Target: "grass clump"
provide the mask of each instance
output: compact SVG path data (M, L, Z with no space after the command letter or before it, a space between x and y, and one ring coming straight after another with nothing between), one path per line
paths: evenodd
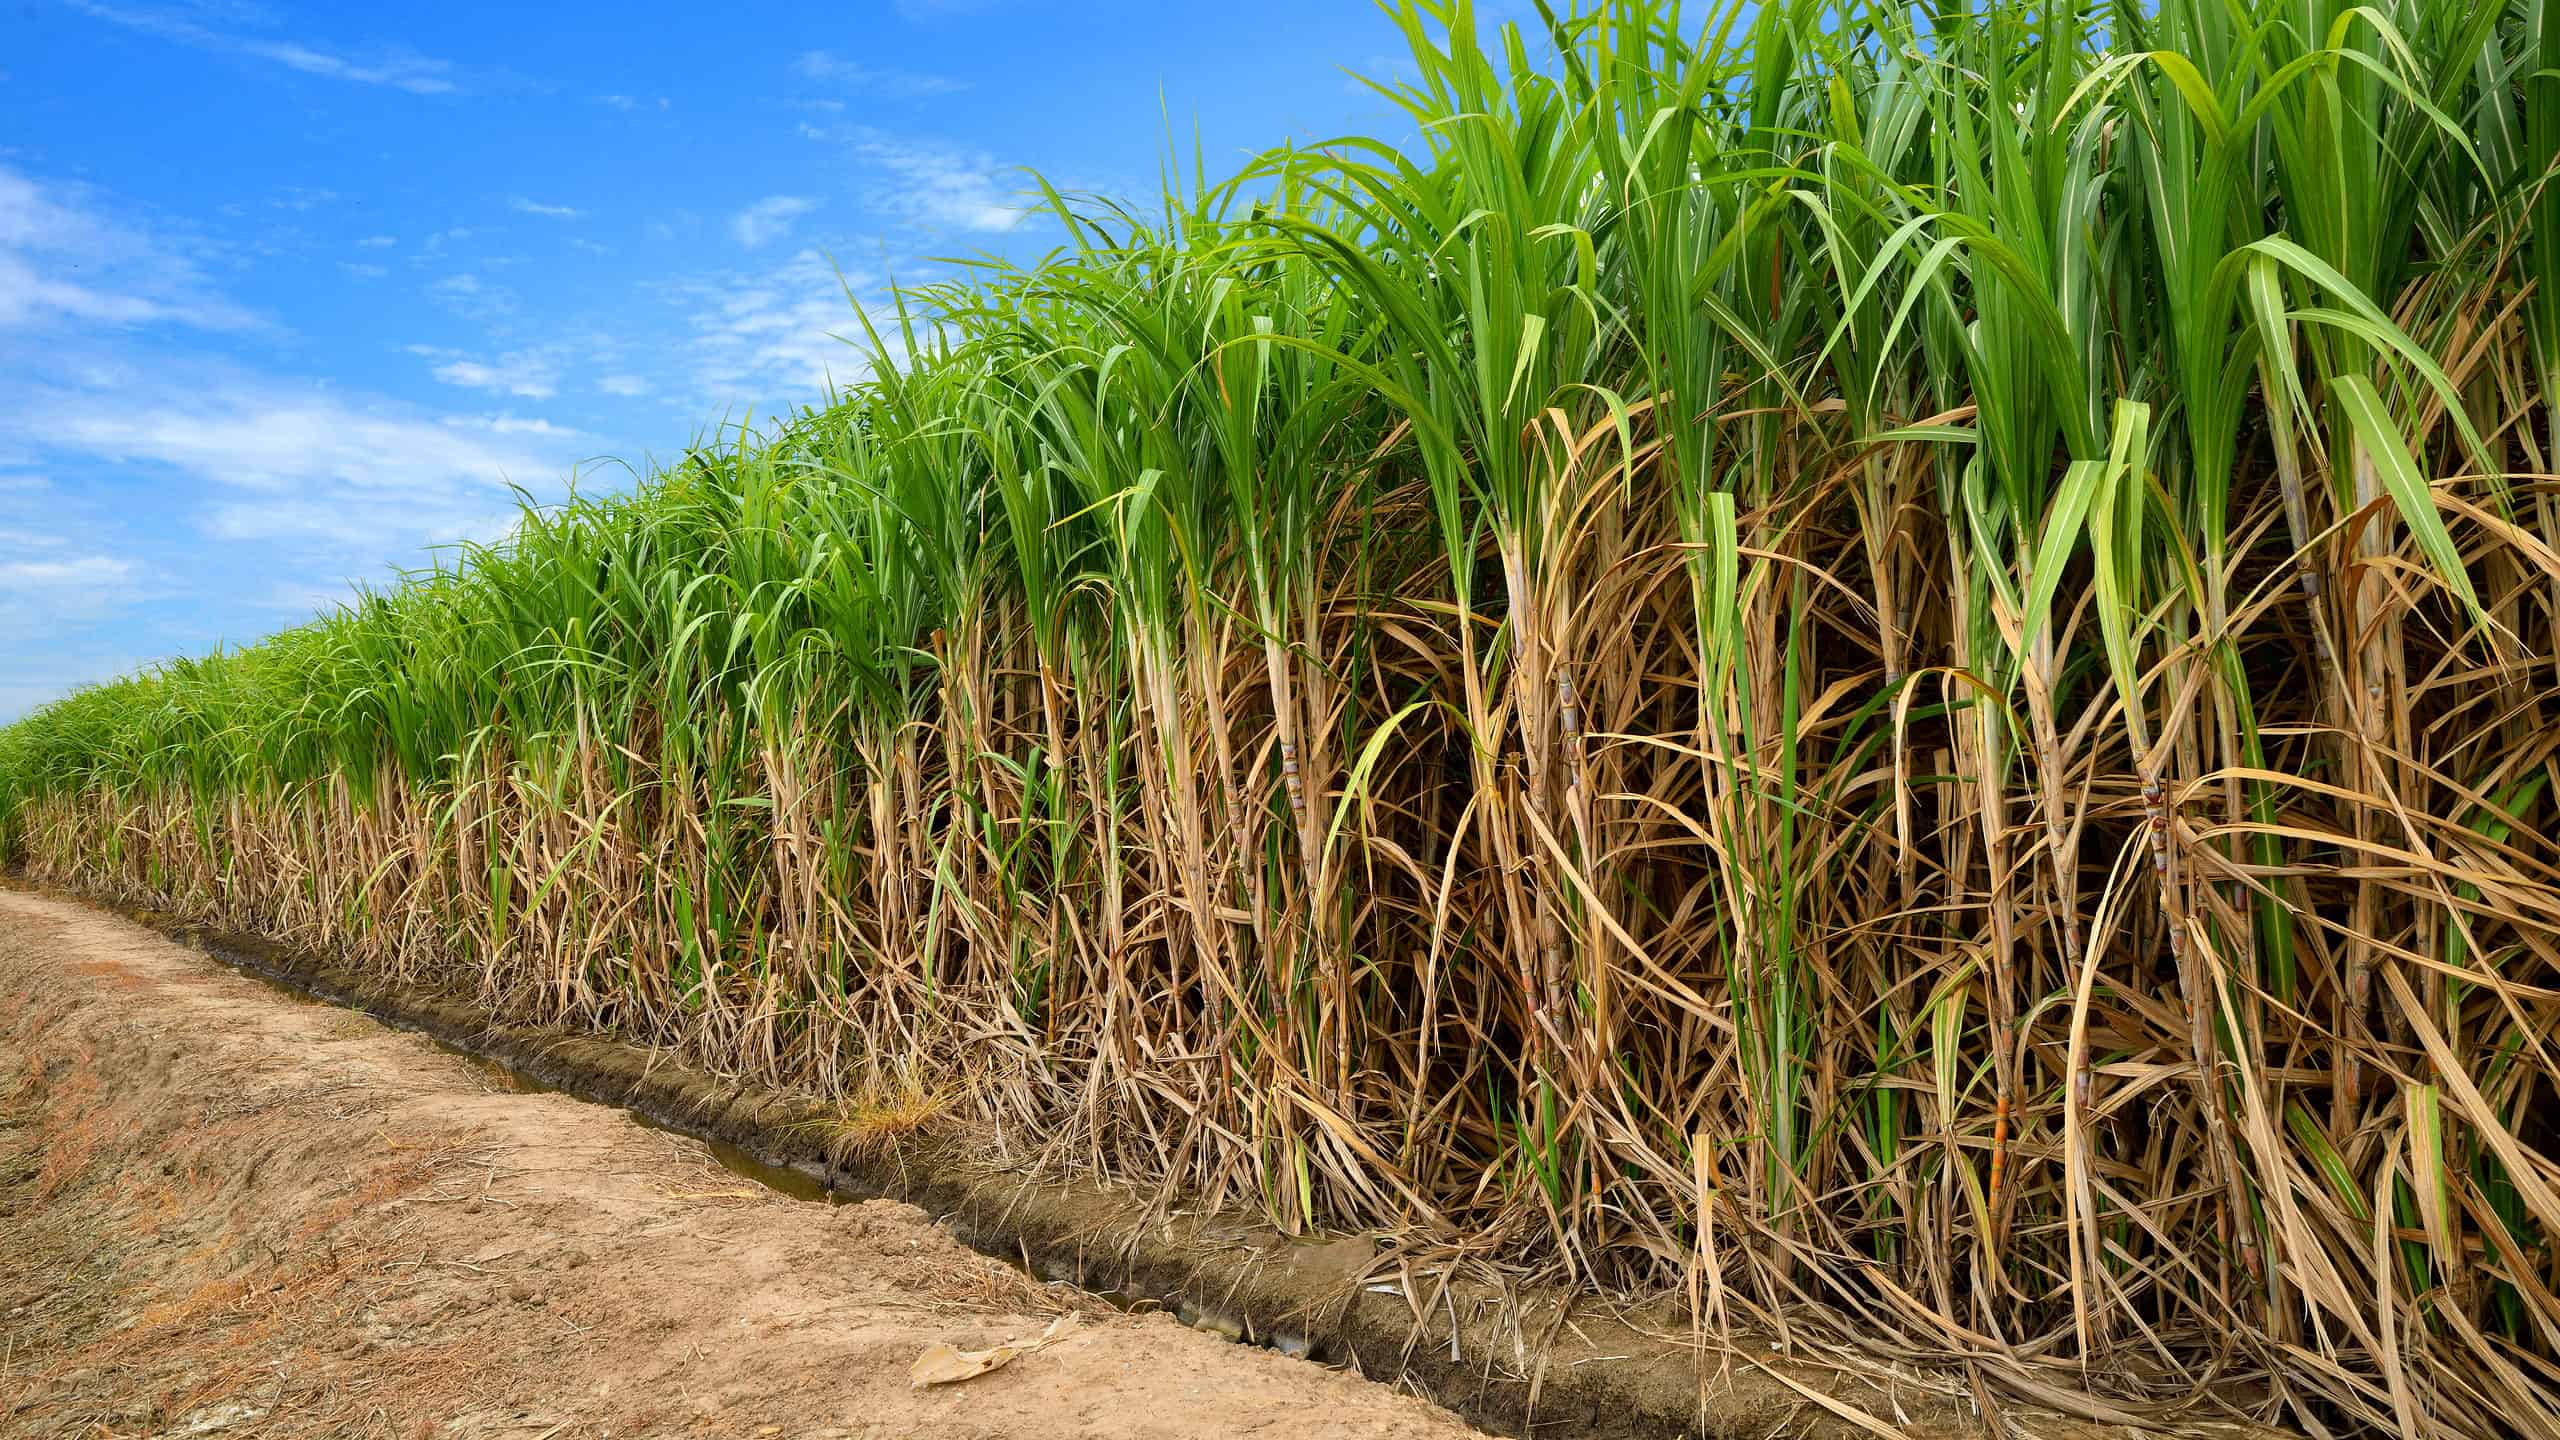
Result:
M1703 1326L1752 1325L1965 1365L2016 1395L2223 1407L2327 1429L2560 1429L2552 1028L2560 983L2553 443L2560 442L2560 41L2537 0L1881 6L1618 3L1489 33L1465 4L1395 3L1414 147L1352 137L1274 152L1138 209L1048 195L1063 247L903 297L865 384L763 436L698 451L628 495L527 512L513 537L272 641L76 694L0 736L14 844L35 871L349 949L395 972L462 972L508 1007L675 1041L740 1072L861 1097L911 1089L1083 1165L1308 1225L1383 1226L1477 1241L1581 1283L1687 1292Z

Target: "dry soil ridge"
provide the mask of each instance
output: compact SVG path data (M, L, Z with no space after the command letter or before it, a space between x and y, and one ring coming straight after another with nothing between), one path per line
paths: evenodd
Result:
M980 1440L1002 1437L1464 1437L1467 1427L1419 1397L1190 1330L1168 1315L1124 1315L969 1251L905 1203L809 1206L745 1183L711 1163L700 1146L568 1097L508 1093L464 1060L342 1009L293 1003L127 922L60 901L0 890L0 1432L20 1436L777 1437ZM972 1348L1035 1335L1064 1310L1083 1312L1071 1337L963 1386L910 1390L909 1365L936 1342Z

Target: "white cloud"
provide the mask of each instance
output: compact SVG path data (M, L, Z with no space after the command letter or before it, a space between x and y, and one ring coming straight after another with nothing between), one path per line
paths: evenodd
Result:
M604 393L624 397L638 397L650 393L651 387L647 381L639 377L630 375L607 375L596 381L596 388Z
M842 387L870 371L862 327L847 290L860 294L876 284L876 277L857 273L839 274L823 255L805 249L774 271L753 275L736 274L680 288L677 294L692 306L694 380L705 402L714 409L753 405L762 410L816 400L831 384Z
M383 86L421 95L447 94L456 91L449 63L395 49L363 62L298 42L232 34L214 30L174 13L130 9L82 0L70 0L72 8L93 18L170 41L209 51L242 55L279 64L302 73L356 83Z
M72 401L61 413L55 443L114 460L159 462L228 486L271 492L318 480L358 489L399 492L442 480L497 485L508 470L534 468L531 456L493 451L431 423L354 405L321 391L278 390L204 395L128 408L132 395L108 403Z
M488 543L506 535L518 514L511 497L438 493L381 496L362 506L351 506L338 496L263 496L215 504L206 514L204 529L213 539L230 542L282 542L344 556L354 564L416 566L433 550L469 542Z
M497 435L532 435L556 440L588 443L596 438L580 429L558 425L540 417L520 417L509 411L490 416L445 416L438 422L450 428L475 431Z
M387 248L395 246L398 242L395 237L384 235L371 235L363 238L356 243L363 248Z
M422 95L451 93L456 87L446 76L451 68L444 62L416 56L393 56L379 63L363 64L296 44L248 41L238 47L245 53L278 62L301 72L366 84L383 85Z
M340 268L349 275L362 279L377 279L385 276L390 272L384 267L377 264L349 262L340 262Z
M84 555L59 559L0 561L0 594L22 595L60 592L85 593L124 580L135 571L131 561L104 555Z
M251 638L284 617L257 600L262 586L300 606L351 576L382 576L387 564L418 565L431 545L502 538L517 521L515 481L542 498L557 497L571 466L607 446L538 414L487 410L490 394L444 390L463 403L424 409L314 381L265 376L167 333L173 325L247 327L258 322L204 281L225 256L170 225L136 226L125 208L81 186L20 174L0 160L0 720L86 683L131 670L139 657ZM557 392L561 365L574 356L584 375L634 369L634 363L574 332L532 348L499 330L462 351L424 358L420 368L479 366L452 374L525 406ZM493 276L461 273L432 288L431 299L475 315L506 315L515 298ZM301 251L370 277L396 246L362 243L359 231ZM428 282L448 267L409 248Z
M92 206L81 187L33 179L0 165L0 329L67 323L128 327L165 323L208 329L245 329L257 324L253 315L214 292L194 261L154 239L109 220Z
M538 202L523 196L511 198L510 208L521 213L556 219L580 219L586 213L579 208Z
M633 97L623 94L607 94L592 97L596 103L627 112L637 108L637 102Z
M526 382L513 377L502 369L478 362L464 360L451 362L435 367L431 373L445 383L475 388L501 390L534 398L542 398L556 392L554 387L543 381Z
M321 572L329 578L390 560L417 559L420 547L503 535L516 511L508 481L553 490L575 450L534 420L469 418L452 426L386 402L337 395L322 387L255 379L236 379L174 387L39 391L24 397L22 414L0 413L0 427L42 416L50 445L111 464L165 466L203 487L167 486L163 491L188 507L201 531L218 540L272 542L286 547L284 579Z
M283 187L269 202L271 208L301 212L307 212L334 202L338 197L336 192L325 187L315 188L295 185Z
M491 283L471 272L456 272L426 285L426 296L441 307L472 322L496 329L511 325L519 309L514 292L505 286Z
M857 156L885 174L886 180L872 189L871 203L929 227L981 232L998 232L1012 229L1024 216L1025 198L1015 193L1020 187L990 155L939 143L900 139L866 131L853 148Z
M509 352L486 362L456 350L420 344L406 347L411 354L437 362L429 373L443 383L537 399L549 398L557 393L559 366L556 357L546 351L530 349Z
M739 243L746 248L754 249L789 235L798 218L815 208L815 202L801 197L783 195L769 197L750 206L732 219L732 231Z
M805 79L858 90L873 98L906 99L957 92L967 88L965 83L945 76L865 65L824 50L813 50L799 55L792 68Z
M82 685L111 677L132 667L130 658L64 653L66 636L131 608L148 580L143 566L120 554L65 552L60 537L29 535L40 553L0 560L0 644L0 726ZM9 537L27 532L0 532L0 543L14 543Z
M23 258L0 251L0 326L19 326L48 313L70 319L125 325L163 318L166 313L157 303L135 296L106 293L65 281L53 280L39 275Z

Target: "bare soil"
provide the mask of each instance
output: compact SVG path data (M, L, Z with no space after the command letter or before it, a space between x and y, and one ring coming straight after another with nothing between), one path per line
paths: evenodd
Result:
M805 1437L994 1440L998 1437L1456 1437L1476 1434L1435 1405L1343 1372L1228 1342L1161 1315L1126 1315L963 1248L915 1207L884 1200L836 1207L788 1199L724 1171L701 1146L566 1096L512 1093L474 1063L356 1013L292 1001L132 923L65 901L0 890L0 1433L12 1436ZM1076 1316L1061 1339L964 1384L913 1390L911 1364L938 1343L969 1351L1039 1336L1063 1313Z

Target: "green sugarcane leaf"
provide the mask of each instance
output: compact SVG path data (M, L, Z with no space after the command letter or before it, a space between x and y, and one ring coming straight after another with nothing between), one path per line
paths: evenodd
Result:
M2331 390L2338 398L2385 491L2442 582L2454 592L2477 623L2488 623L2457 548L2435 503L2432 487L2425 481L2371 382L2361 376L2340 376L2331 381Z

